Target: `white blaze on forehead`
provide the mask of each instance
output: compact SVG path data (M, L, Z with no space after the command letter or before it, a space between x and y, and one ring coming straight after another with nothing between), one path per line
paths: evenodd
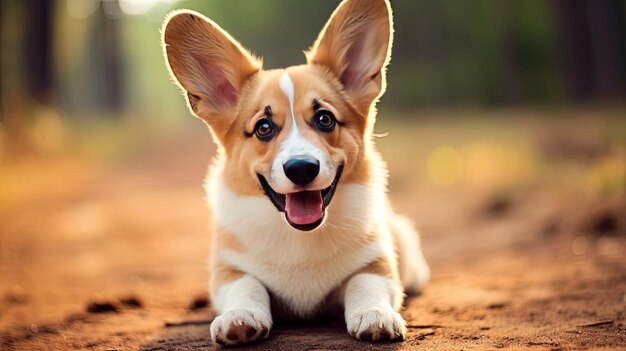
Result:
M297 131L297 127L294 109L294 87L293 82L286 69L281 76L279 83L279 85L282 91L289 100L290 109L293 125L292 134Z
M310 186L317 189L322 189L329 186L334 178L335 174L335 169L329 158L323 151L316 147L300 133L296 120L294 103L295 97L295 91L293 81L287 71L285 70L280 77L279 84L280 89L287 98L289 102L292 125L291 131L286 139L281 144L279 150L274 159L268 179L271 186L275 191L284 194L292 192L297 190L294 185L286 176L282 165L295 156L311 156L320 162L320 170L318 175L314 181Z

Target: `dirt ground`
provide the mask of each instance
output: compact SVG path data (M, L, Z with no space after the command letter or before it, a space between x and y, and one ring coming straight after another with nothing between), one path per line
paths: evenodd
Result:
M0 206L0 350L160 350L213 349L207 328L213 313L205 300L207 275L208 225L201 185L210 154L214 151L207 132L198 128L134 152L105 166L61 158L22 163L10 170L14 185L3 187L5 203ZM408 325L408 336L405 342L376 344L352 340L340 320L274 326L268 340L249 347L260 350L455 350L528 349L535 350L626 349L626 203L623 195L591 196L581 189L562 185L561 173L534 172L534 179L551 178L553 182L533 181L510 186L503 192L469 182L446 186L429 185L424 178L422 164L401 151L414 140L410 133L401 131L381 140L381 149L389 161L392 174L390 192L395 207L415 220L422 234L424 250L434 275L422 296L408 298L403 313ZM542 154L563 149L559 157L584 159L582 169L606 155L605 138L576 138L576 133L590 130L584 122L576 122L572 138L555 146L537 137L530 142ZM464 127L453 121L434 125L416 125L419 136L455 140ZM495 128L513 129L536 135L538 122L517 121L515 126L488 127L487 135ZM540 128L566 134L559 123ZM574 178L583 174L576 168L567 171ZM590 128L609 128L598 120ZM419 145L429 149L428 140ZM479 140L478 134L466 138Z

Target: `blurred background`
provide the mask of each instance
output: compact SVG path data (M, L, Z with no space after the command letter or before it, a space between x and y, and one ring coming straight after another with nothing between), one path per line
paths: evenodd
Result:
M91 156L100 159L127 154L133 145L186 126L199 127L186 110L164 67L159 40L159 28L165 13L176 8L190 8L203 12L219 23L256 54L264 57L265 69L304 63L302 51L311 44L337 1L296 2L283 0L193 1L157 0L1 0L0 9L0 162L5 165L22 157L58 155L68 150L94 152ZM484 117L501 121L510 118L511 111L544 112L539 119L574 118L582 108L602 112L593 118L624 116L623 105L626 94L626 2L617 0L581 0L469 1L395 0L394 4L396 35L387 93L380 105L383 123L414 121L440 121L443 115L462 124ZM610 129L610 133L619 135L620 130Z
M339 1L245 0L0 0L0 294L16 303L0 312L0 327L24 321L56 318L96 294L115 294L132 289L155 306L185 306L185 298L204 289L208 239L201 183L214 148L204 125L187 111L180 93L171 82L163 61L159 30L164 16L173 9L190 8L211 17L254 53L263 57L266 69L305 63L303 52L311 44ZM625 233L626 149L626 0L392 0L395 18L395 39L386 95L381 100L377 125L378 145L391 169L390 188L394 205L417 222L424 233L425 252L435 268L454 257L471 256L484 251L562 237L571 255L584 255L595 249L604 254L624 253L623 241L602 241ZM168 285L167 294L154 291L159 284Z
M201 11L220 23L247 47L264 58L265 68L274 68L303 63L302 51L310 45L338 1L292 2L284 0L192 1L158 0L3 0L0 6L1 76L0 97L4 158L17 146L17 151L49 152L75 140L74 128L104 128L141 122L146 130L183 125L190 120L165 70L159 44L159 28L165 14L172 9L184 7ZM479 0L470 2L417 0L393 2L396 33L392 65L389 71L389 88L380 109L397 119L432 110L473 110L503 108L563 109L568 107L621 105L626 95L626 8L625 1L613 0L586 1L542 0L514 1ZM461 120L472 117L464 113L450 115Z

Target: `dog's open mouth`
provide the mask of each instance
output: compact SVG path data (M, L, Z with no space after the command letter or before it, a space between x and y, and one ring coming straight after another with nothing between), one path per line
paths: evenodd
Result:
M304 231L309 231L315 229L323 222L326 208L330 203L332 199L343 170L343 164L337 168L336 176L330 186L324 189L319 190L303 191L287 194L286 195L275 192L263 176L259 174L257 175L266 195L280 212L285 213L285 217L289 224L296 229Z

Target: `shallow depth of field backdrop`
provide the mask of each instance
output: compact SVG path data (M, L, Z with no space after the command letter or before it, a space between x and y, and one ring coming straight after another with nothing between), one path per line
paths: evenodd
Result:
M396 31L387 92L379 105L377 143L390 168L389 189L394 207L417 223L434 278L422 296L408 300L403 314L410 328L407 342L375 346L382 349L544 349L557 350L626 347L626 0L392 0ZM206 127L186 110L181 94L171 82L163 62L159 29L166 12L179 8L196 9L214 20L263 60L266 69L304 63L303 51L311 44L339 1L243 0L0 0L0 349L121 349L174 350L194 347L212 349L207 329L212 313L206 295L208 240L208 221L201 184L214 147ZM259 349L352 349L366 347L349 338L340 320L277 326L267 342L254 346Z

